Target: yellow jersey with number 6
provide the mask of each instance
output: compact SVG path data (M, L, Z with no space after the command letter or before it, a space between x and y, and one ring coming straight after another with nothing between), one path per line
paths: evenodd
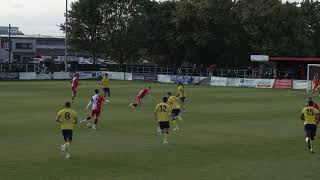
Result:
M170 119L170 115L172 110L169 104L163 102L158 104L157 105L154 111L156 113L158 121L169 121Z
M71 109L67 108L65 108L63 109L58 112L58 116L60 116L61 124L61 129L63 130L67 129L69 130L73 130L74 128L74 124L77 116L76 112Z
M317 114L319 114L320 113L319 110L315 109L317 108L311 107L307 107L302 110L302 114L304 115L304 124L317 124Z

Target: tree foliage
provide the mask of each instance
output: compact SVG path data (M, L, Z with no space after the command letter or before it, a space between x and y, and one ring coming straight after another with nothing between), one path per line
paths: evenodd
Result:
M292 57L320 57L320 2L309 0L304 0L301 4L284 2L277 0L197 0L163 1L159 2L150 0L80 0L73 3L69 15L69 41L73 49L88 51L95 57L109 57L123 63L128 62L133 63L145 58L157 64L175 64L180 65L186 62L200 64L215 64L240 66L249 62L249 54L265 54L273 56Z

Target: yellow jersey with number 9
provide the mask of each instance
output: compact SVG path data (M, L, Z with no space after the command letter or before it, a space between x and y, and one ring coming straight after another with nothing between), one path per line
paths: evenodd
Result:
M170 115L172 110L169 104L163 102L158 104L157 105L154 111L156 114L159 122L160 121L169 121L170 119Z
M75 111L72 110L68 108L65 108L63 109L58 112L58 116L60 116L60 120L62 121L61 124L61 129L63 130L67 129L69 130L73 130L74 128L74 123L76 119L77 116Z
M317 114L319 114L320 113L319 110L315 109L317 108L311 107L307 107L302 110L302 114L304 115L304 124L317 124Z

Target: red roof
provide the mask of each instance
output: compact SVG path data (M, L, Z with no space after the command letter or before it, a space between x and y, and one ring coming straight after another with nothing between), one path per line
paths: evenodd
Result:
M295 58L279 57L270 57L269 60L272 61L320 61L320 58Z

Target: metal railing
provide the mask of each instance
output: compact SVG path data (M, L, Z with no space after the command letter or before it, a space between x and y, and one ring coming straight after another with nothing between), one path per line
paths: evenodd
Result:
M194 70L193 68L189 67L179 67L181 68L168 67L150 66L117 64L105 65L98 65L76 64L71 64L68 70L73 72L78 71L104 71L123 72L139 74L153 74L176 75L199 76L209 77L208 76L228 77L243 78L274 78L274 73L272 68L257 68L250 71L246 69L216 69L209 72L207 69L203 68L202 70L198 69ZM47 65L35 64L0 64L0 73L23 72L35 72L39 73L64 71L64 68L63 64L51 64Z
M0 64L0 73L4 73L17 72L40 72L41 70L42 69L35 64Z

